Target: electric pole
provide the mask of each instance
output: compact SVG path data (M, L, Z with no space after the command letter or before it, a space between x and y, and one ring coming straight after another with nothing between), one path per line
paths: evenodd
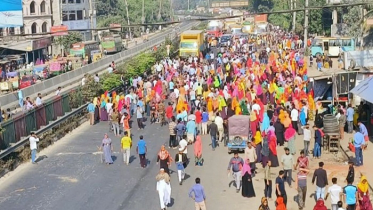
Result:
M94 13L93 0L89 0L90 6L90 29L93 29L93 17ZM94 40L94 30L91 30L91 40Z
M308 33L308 23L309 15L308 4L308 0L305 0L305 9L304 13L305 17L304 24L304 39L303 44L305 49L307 47Z
M292 25L292 29L293 33L295 31L296 21L296 11L293 11L293 16ZM295 10L296 8L296 0L291 0L291 10Z
M190 9L190 0L188 0L188 12Z
M145 0L143 0L142 3L142 18L141 21L142 19L142 24L146 23L145 22ZM143 24L142 30L144 33L146 29L145 28L145 24L144 26Z
M127 21L128 26L130 26L130 21L129 17L128 4L127 0L124 0L126 7ZM132 28L128 27L129 31L129 38L131 39L132 38L131 29Z

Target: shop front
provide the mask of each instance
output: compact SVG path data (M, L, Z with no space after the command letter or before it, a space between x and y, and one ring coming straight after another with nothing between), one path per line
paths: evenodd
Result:
M47 38L43 38L29 41L31 42L28 52L29 51L26 55L27 56L26 59L27 60L30 62L32 61L36 65L44 64L48 56L49 52L48 48L52 45L52 41L50 37L45 37Z

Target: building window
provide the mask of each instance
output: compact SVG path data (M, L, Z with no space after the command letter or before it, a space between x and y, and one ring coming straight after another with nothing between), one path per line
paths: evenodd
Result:
M69 11L69 20L76 20L76 16L75 11Z
M33 0L30 5L30 14L35 14L35 3Z
M40 11L42 14L46 13L46 7L45 3L46 5L45 1L43 1L40 6Z
M31 33L33 34L37 33L37 24L35 23L33 23L31 27Z
M66 0L62 0L62 4L66 4Z
M0 36L3 36L3 28L0 28Z
M76 3L81 3L81 0L76 0Z
M42 32L45 33L47 32L47 24L45 21L42 25Z
M62 13L62 17L63 21L68 21L68 12L67 11L63 11Z
M25 29L24 25L20 27L20 34L25 34Z
M83 20L83 11L82 10L78 10L77 13L77 20Z
M9 27L8 30L8 34L10 35L14 35L15 34L15 30L14 27Z
M74 0L68 0L69 5L70 4L73 4L74 2Z

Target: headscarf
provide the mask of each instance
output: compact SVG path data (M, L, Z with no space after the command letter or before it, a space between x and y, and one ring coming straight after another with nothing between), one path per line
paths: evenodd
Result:
M262 121L261 131L265 131L269 128L270 124L270 120L266 111L264 114L263 123Z
M171 157L168 151L166 150L164 145L162 145L160 150L158 154L159 158L162 160L167 160L165 159L170 158L169 162L170 161L171 163Z
M284 135L286 141L288 141L296 135L296 130L292 127L291 123L288 128L285 130Z
M277 197L276 202L277 203L276 210L286 210L286 207L283 200L283 197L279 196L281 197Z
M93 100L94 107L95 106L96 106L98 102L98 98L96 96Z
M202 154L202 144L200 135L197 135L196 140L194 146L194 154L196 157L200 157Z
M275 134L271 129L268 133L268 142L270 151L276 156L277 154L277 148L276 150L277 144L277 139Z
M251 172L250 161L249 160L245 160L245 162L242 169L242 175L246 175L245 174L247 171L251 176Z
M316 205L315 205L313 210L327 210L327 208L324 203L324 200L320 198L316 203Z
M367 180L365 176L362 176L360 180L360 181L357 186L359 190L363 192L364 193L366 193L368 191L369 187L368 181ZM366 181L365 184L363 183L364 179Z
M268 205L268 201L266 197L262 197L261 201L261 205L260 205L258 210L270 210ZM267 204L264 203L267 201Z

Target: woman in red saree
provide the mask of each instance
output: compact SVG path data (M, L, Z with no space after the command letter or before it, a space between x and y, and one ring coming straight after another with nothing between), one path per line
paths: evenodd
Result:
M269 155L268 157L271 162L271 167L278 167L279 165L279 163L277 155L277 141L275 133L274 134L273 130L269 130L267 135L269 148Z

